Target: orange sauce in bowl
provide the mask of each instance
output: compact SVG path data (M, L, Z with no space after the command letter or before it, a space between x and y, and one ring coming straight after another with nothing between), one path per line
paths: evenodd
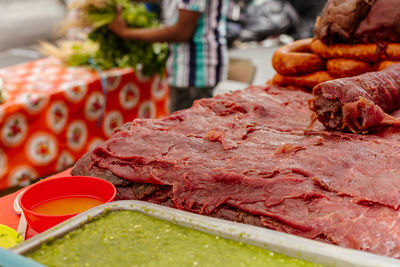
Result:
M48 215L61 215L74 214L82 212L91 208L105 203L101 199L87 197L73 196L74 197L69 197L56 199L45 202L31 208L32 211L38 213Z

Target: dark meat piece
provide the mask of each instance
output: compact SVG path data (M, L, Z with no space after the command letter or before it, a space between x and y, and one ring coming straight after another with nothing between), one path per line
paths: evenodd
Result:
M359 24L367 15L371 7L377 0L368 0L370 1L362 0L328 0L328 1L322 11L320 16L317 21L314 31L317 37L326 44L339 43L344 43L353 42L352 37Z
M340 131L349 130L355 133L364 133L386 125L400 125L400 120L388 114L400 108L400 64L395 64L381 71L368 73L357 76L329 81L317 85L313 90L314 99L310 100L310 109L315 112L318 118L326 127Z
M400 42L400 8L398 0L329 0L322 11L320 18L318 18L314 31L317 37L323 42L328 45L335 43L380 43L391 42L396 43Z
M371 8L368 14L365 19L361 21L354 35L358 41L359 40L365 43L388 42L393 42L395 43L400 41L400 8L398 0L377 0L375 4Z

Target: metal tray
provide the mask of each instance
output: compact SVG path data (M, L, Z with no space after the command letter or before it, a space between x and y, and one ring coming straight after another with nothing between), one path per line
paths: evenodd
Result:
M141 201L125 200L127 201L118 201L98 206L82 213L26 241L11 249L10 251L23 255L36 249L50 239L58 238L90 221L94 217L101 215L107 211L129 210L141 212L150 216L182 226L198 230L230 239L243 242L264 248L274 252L308 261L322 264L326 266L380 266L384 267L395 266L400 266L400 260L351 249L341 247L312 240L259 227L204 216Z

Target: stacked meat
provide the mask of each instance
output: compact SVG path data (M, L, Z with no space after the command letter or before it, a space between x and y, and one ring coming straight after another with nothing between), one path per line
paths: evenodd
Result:
M272 64L277 73L273 76L272 83L281 86L292 87L309 90L319 83L333 79L333 76L326 71L326 60L311 51L311 45L313 41L312 39L302 39L304 40L299 40L279 48L275 51L272 60Z
M317 20L315 30L316 38L312 40L300 40L277 50L273 57L272 63L277 73L271 81L275 84L284 86L289 85L311 89L319 83L337 78L349 77L372 71L381 70L394 63L400 62L400 7L397 0L329 0L325 6L320 16ZM292 71L296 68L300 71ZM302 43L304 47L300 49Z
M117 199L133 199L147 201L192 212L268 228L350 248L362 250L393 257L400 258L400 143L400 128L381 126L400 125L400 63L380 71L371 72L400 59L399 38L399 6L391 5L392 0L329 0L316 26L317 38L298 41L278 49L273 58L273 64L278 73L272 81L277 84L313 89L313 95L300 90L283 90L274 86L254 87L231 94L196 101L192 108L176 112L165 118L149 120L138 119L121 127L104 143L83 156L71 171L73 175L97 176L110 181L117 187ZM304 131L309 125L309 117L315 117L313 130ZM372 129L380 131L367 135L358 135ZM390 12L383 17L381 12Z
M400 258L400 162L397 157L400 150L399 129L390 127L375 135L361 135L337 132L326 132L320 123L316 122L315 131L304 134L311 112L305 104L312 96L302 91L281 90L273 87L255 87L231 94L197 101L192 108L177 112L163 119L143 120L138 119L116 131L109 140L84 156L73 169L73 175L87 175L101 177L114 183L117 188L117 199L138 199L206 215L268 228L342 246Z

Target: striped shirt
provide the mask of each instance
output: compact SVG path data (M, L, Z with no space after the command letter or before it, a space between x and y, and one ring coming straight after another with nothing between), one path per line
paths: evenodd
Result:
M226 20L227 4L228 0L168 0L164 2L164 16L168 25L175 24L178 18L178 9L183 9L203 13L198 21L192 40L188 43L178 43L170 44L169 49L169 55L167 64L167 68L169 75L169 85L176 87L195 87L202 88L215 86L220 81L226 78L226 72L228 60L226 38Z

